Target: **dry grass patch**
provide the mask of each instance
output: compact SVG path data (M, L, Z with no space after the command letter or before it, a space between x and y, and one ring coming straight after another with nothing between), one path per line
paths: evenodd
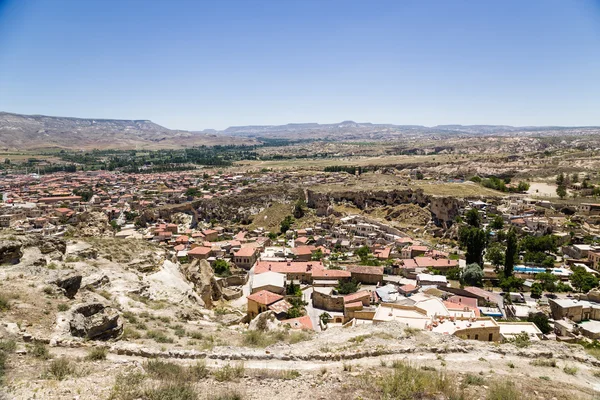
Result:
M46 370L46 376L52 379L63 380L70 376L75 374L76 368L74 364L68 359L64 357L61 357L50 362L50 363Z
M239 363L233 366L228 364L217 370L213 371L213 375L215 379L219 382L226 382L235 380L243 377L245 373L245 369L243 363Z

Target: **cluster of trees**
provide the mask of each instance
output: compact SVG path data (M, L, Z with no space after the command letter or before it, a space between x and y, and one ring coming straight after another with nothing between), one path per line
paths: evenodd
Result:
M360 263L361 265L372 266L378 266L380 265L380 261L372 255L370 250L368 246L363 246L356 250L355 254L360 258Z
M511 178L505 178L501 179L497 177L493 176L488 178L483 178L476 176L469 179L472 181L478 183L485 187L504 192L519 193L526 192L530 187L529 183L522 181L519 182L517 186L506 186L511 183Z
M562 173L557 176L556 181L557 187L556 192L560 198L564 198L568 195L567 188L573 184L579 183L579 174L575 173L570 176L567 174ZM581 182L581 189L592 189L592 196L600 196L600 187L595 187L591 182L589 177L587 174Z
M359 166L328 166L324 168L324 172L345 172L353 175L357 174L359 175L363 173L363 168Z
M93 197L94 193L92 189L88 187L84 187L86 188L78 188L73 190L73 193L77 196L81 196L81 200L84 202L87 202Z
M461 246L465 251L466 262L468 266L461 275L461 282L476 285L480 284L483 277L483 272L480 267L483 265L484 253L487 260L498 269L503 266L500 285L509 288L516 287L520 287L523 283L513 277L514 266L518 258L518 242L515 230L512 228L506 233L503 231L499 231L492 240L490 232L482 229L482 221L479 212L475 209L471 209L466 213L465 218L466 225L462 226L459 231L459 242ZM496 226L500 226L500 221L496 221Z

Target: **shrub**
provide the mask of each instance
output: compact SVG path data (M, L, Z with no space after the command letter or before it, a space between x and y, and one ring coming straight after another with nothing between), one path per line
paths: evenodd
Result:
M8 299L5 295L1 294L0 295L0 311L6 311L10 309L10 304Z
M243 364L237 364L235 367L228 364L221 368L213 372L215 380L219 382L231 381L240 378L244 376L245 370Z
M480 376L469 374L468 373L463 382L463 384L467 385L482 386L483 386L485 382L483 378Z
M93 361L99 361L106 360L107 356L107 349L103 347L95 347L91 349L90 350L86 356L86 360Z
M125 327L123 333L123 339L133 339L131 340L139 339L141 338L141 334L136 330L130 327Z
M30 354L39 359L46 360L51 358L51 356L47 347L44 343L40 342L35 342L30 351Z
M557 364L555 359L537 359L531 361L530 364L534 366L547 367L557 367Z
M122 313L122 316L129 322L133 324L134 324L138 322L137 318L135 314L129 311L126 311Z
M257 330L251 330L244 333L243 341L245 345L253 347L266 347L272 344L285 338L285 333L281 332L269 333Z
M72 364L67 358L62 357L52 361L48 367L46 371L49 376L53 378L58 380L62 380L71 375L75 372L75 368Z
M564 372L569 375L576 375L578 368L571 366L565 366L563 369Z
M152 339L158 343L173 343L174 341L173 339L169 337L162 331L155 330L151 330L146 333L146 337L150 339Z
M310 340L311 336L308 332L304 331L295 331L290 334L288 338L288 343L293 344L308 340Z
M531 343L528 334L525 332L521 332L521 333L516 335L511 339L507 341L511 343L512 343L517 347L521 348L528 347Z
M377 384L382 392L384 399L411 400L419 398L430 398L437 394L442 394L448 398L460 398L459 389L453 381L449 379L442 373L426 371L421 370L401 362L393 362L393 372L386 374L379 378Z
M144 364L144 368L148 375L156 379L166 381L183 381L188 382L205 378L210 374L204 362L199 362L192 366L186 367L175 363L158 360L151 360Z
M15 341L11 340L4 341L0 341L0 385L2 384L4 375L7 368L8 354L12 352L16 349L16 345Z
M203 335L201 332L196 331L194 332L189 332L189 336L194 339L198 340L202 340L204 336Z
M236 391L226 391L228 392L221 393L208 398L208 400L243 400L244 396L240 393Z
M140 386L146 378L144 374L137 372L131 372L129 373L117 375L109 399L112 400L134 400L140 398L142 394L141 393Z
M43 288L43 292L48 295L53 295L54 293L54 289L52 287L48 286L47 286Z
M146 389L143 394L144 394L143 398L147 400L198 400L198 395L194 389L190 384L183 382L173 382L171 383L159 385L158 387Z
M62 303L57 305L57 308L59 312L64 312L68 310L69 309L69 305L65 303Z
M173 380L180 379L184 372L184 368L178 364L173 363L159 360L150 360L144 364L144 369L149 376L156 379L163 380Z
M486 400L522 400L523 396L513 382L509 381L505 381L503 382L494 382L490 387L487 394Z

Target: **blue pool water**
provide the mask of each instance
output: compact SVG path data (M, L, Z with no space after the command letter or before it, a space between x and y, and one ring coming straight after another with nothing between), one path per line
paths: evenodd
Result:
M535 274L539 273L546 272L546 268L537 267L515 266L514 269L515 272L524 273ZM554 268L549 271L555 274L564 274L569 272L567 270Z

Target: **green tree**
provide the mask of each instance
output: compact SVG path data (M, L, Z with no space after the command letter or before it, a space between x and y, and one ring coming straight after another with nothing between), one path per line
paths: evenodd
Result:
M311 259L314 261L318 261L322 260L324 256L323 252L321 248L319 248L312 254Z
M522 193L528 191L530 187L529 183L521 181L518 185L517 190Z
M556 179L556 184L559 186L561 186L565 184L565 177L564 173L562 173L558 175Z
M369 247L365 246L361 246L360 248L355 251L355 253L358 257L362 259L367 257L370 255L370 251Z
M466 250L466 260L467 264L475 263L479 264L483 264L483 252L487 243L487 235L482 229L470 226L468 227L462 227L459 233L459 237L461 244Z
M286 295L291 296L302 296L302 291L299 285L294 283L292 280L287 286L286 284Z
M306 204L304 200L303 199L299 199L295 204L293 212L293 216L297 219L303 218L304 214L304 210L306 206Z
M223 259L219 259L214 262L212 266L214 273L218 276L227 276L231 275L230 269L230 265L224 260Z
M571 182L574 183L578 183L579 181L579 175L577 173L573 173L571 177Z
M484 274L482 269L477 263L467 264L461 275L461 279L463 283L473 286L481 286Z
M514 267L518 254L518 247L517 236L514 228L511 228L507 234L506 243L506 248L504 260L504 276L508 278L508 277L512 276Z
M536 282L532 284L531 289L531 297L533 298L537 298L537 299L541 298L543 291L542 283Z
M556 289L556 282L558 279L554 274L546 272L542 272L544 273L540 273L536 274L535 278L540 281L540 283L544 290L551 292L554 292Z
M348 294L355 293L358 289L358 284L355 280L351 280L349 281L344 281L340 282L336 288L339 294L345 295Z
M562 199L566 197L567 195L566 187L563 185L559 185L556 190L557 195Z
M598 286L598 278L593 274L588 272L582 267L572 267L573 273L570 277L570 281L573 287L577 290L585 293Z
M276 240L278 236L277 234L273 232L269 232L267 236L272 240Z
M289 215L284 218L280 225L280 231L283 235L284 234L290 229L292 224L293 224L294 220L292 216Z
M504 222L503 218L499 215L496 215L491 222L490 225L491 228L494 229L498 230L503 228L504 226Z
M324 325L327 325L332 318L330 314L326 312L322 312L319 317L321 321Z
M553 330L552 329L549 323L549 319L548 317L545 313L539 312L537 313L530 313L527 320L534 323L540 330L543 334L547 334L551 332Z
M478 228L481 226L481 216L478 211L477 209L473 208L469 210L468 210L466 214L465 215L465 219L468 225Z
M501 280L499 284L500 288L505 292L518 291L522 289L524 282L524 280L513 276L511 276L501 279Z
M192 187L190 187L186 190L185 195L185 196L190 197L197 197L201 195L201 193L198 188Z
M503 246L497 242L493 242L486 250L485 257L487 261L491 263L497 270L499 266L504 264L505 250Z

